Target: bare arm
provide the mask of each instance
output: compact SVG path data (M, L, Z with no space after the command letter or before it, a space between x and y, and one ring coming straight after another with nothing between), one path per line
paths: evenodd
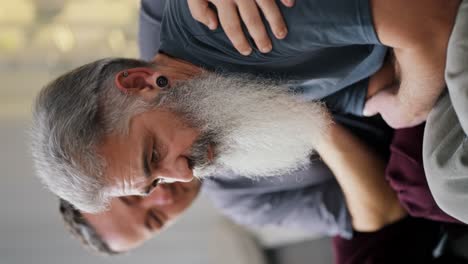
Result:
M316 148L321 157L334 174L344 193L346 202L352 218L353 228L358 231L375 231L388 224L402 218L406 213L400 204L396 195L384 178L385 162L372 152L365 144L361 142L342 126L334 123L330 128L325 138Z
M371 0L372 13L377 34L383 44L393 48L400 72L400 83L378 93L366 102L364 115L371 115L380 113L390 126L396 128L413 126L423 122L445 86L444 79L444 74L447 46L460 0L414 0L410 1L402 0L389 1L383 0Z

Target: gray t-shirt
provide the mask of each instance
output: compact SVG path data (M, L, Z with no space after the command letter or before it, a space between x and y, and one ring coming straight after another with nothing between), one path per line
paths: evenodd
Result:
M167 0L142 0L141 2L139 16L138 41L139 50L141 58L148 61L152 60L157 53L159 49L160 45L160 41L161 25L163 13Z
M192 18L186 0L172 0L167 2L162 21L160 51L175 57L184 59L209 70L255 74L284 79L292 81L292 89L305 100L321 99L331 95L326 101L333 110L361 115L367 90L368 78L381 67L387 50L378 40L373 25L368 0L319 0L297 1L293 8L287 8L278 2L290 32L284 40L276 40L269 30L273 45L273 49L270 53L264 54L255 49L250 56L242 56L234 48L220 26L214 32ZM151 3L147 3L142 12L150 13Z
M227 173L203 180L203 192L209 196L215 206L226 216L237 223L252 228L266 226L300 230L308 234L320 234L332 236L338 235L347 238L352 238L351 219L345 203L343 194L336 181L324 163L317 160L306 169L295 172L289 175L252 179Z

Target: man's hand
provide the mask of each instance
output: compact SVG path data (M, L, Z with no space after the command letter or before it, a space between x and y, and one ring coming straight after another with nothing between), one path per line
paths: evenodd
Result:
M251 37L254 39L256 45L261 52L266 53L272 50L272 46L271 41L261 18L260 9L268 22L271 29L277 39L283 39L287 34L287 28L277 4L274 0L188 0L189 9L195 19L204 24L212 30L218 28L218 19L227 36L238 51L244 55L249 55L252 51L247 39L242 30L241 21L245 24ZM280 0L286 6L291 8L294 4L295 0ZM210 2L217 8L217 13L208 6Z
M416 112L408 105L402 102L398 93L399 87L395 85L380 91L367 100L363 112L364 116L371 116L380 113L382 117L388 125L395 129L415 126L425 121L430 109L427 111Z

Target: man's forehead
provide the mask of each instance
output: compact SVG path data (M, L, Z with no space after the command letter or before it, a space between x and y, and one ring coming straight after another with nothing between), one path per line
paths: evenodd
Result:
M128 129L124 132L119 132L115 131L103 137L102 141L99 145L98 149L106 154L109 152L114 152L119 151L119 153L123 152L127 153L134 154L133 152L140 151L144 146L143 144L146 139L151 136L152 130L151 126L152 126L150 115L154 115L154 110L146 111L147 112L140 113L131 118L128 125Z
M135 195L140 194L138 188L146 185L147 181L146 177L142 174L141 161L144 149L144 143L145 136L143 132L139 138L128 135L111 134L106 137L98 149L99 155L105 160L104 177L109 183L112 196Z

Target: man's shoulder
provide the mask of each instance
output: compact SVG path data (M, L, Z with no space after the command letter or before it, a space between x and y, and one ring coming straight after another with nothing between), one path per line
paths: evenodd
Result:
M172 32L177 32L177 34L181 34L181 32L183 36L199 36L210 35L218 31L212 31L205 26L201 23L195 20L192 16L186 0L171 0L166 2L166 4L163 15L162 19L163 33L163 37L169 36L174 38L178 36Z
M160 51L174 57L186 60L198 66L211 70L216 70L219 65L233 57L238 56L237 53L225 54L225 49L231 49L235 51L227 38L223 33L221 27L213 31L194 19L191 14L186 0L169 0L166 5L162 19L161 32L161 46Z
M169 1L165 0L142 0L140 6L140 13L144 18L146 20L150 23L155 24L161 24L161 22L164 10L166 5Z
M151 60L157 53L159 49L160 45L160 41L161 25L163 13L167 0L142 0L141 3L139 13L139 23L138 42L140 53L140 57L146 60Z

